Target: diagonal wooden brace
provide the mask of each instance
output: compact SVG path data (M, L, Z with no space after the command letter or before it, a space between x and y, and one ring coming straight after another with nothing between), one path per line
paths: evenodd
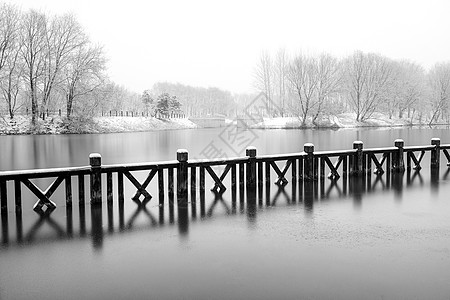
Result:
M156 174L157 173L157 169L152 169L145 181L144 181L142 185L141 185L129 171L124 171L123 173L137 189L137 191L133 197L131 198L133 199L137 199L142 195L144 195L145 199L151 199L152 197L146 190L146 188Z
M330 159L328 158L330 157L325 157L325 161L327 164L330 170L330 174L328 176L329 179L336 180L340 178L340 176L337 170L342 162L344 157L343 156L339 156L339 157L337 160L335 165L332 164Z
M58 176L55 180L47 189L44 193L39 187L38 187L28 179L21 179L22 183L35 195L40 199L33 205L33 210L38 212L42 210L44 206L47 206L47 209L52 209L52 210L56 208L56 204L49 199L58 187L64 180L64 176Z
M222 182L223 178L225 178L226 174L229 170L232 167L227 165L226 169L224 171L222 180L219 178L211 167L212 166L206 166L205 168L212 178L214 180L215 184L213 188L211 190L215 192L223 193L226 189ZM220 189L219 190L219 191L216 190Z
M223 186L223 181L228 173L232 166L233 165L228 164L225 168L219 179ZM218 183L216 181L214 185L214 186L211 190L215 192L218 192L219 187L220 187Z
M418 159L416 157L414 153L414 152L411 151L410 154L410 156L413 162L414 162L414 166L413 169L418 171L421 170L421 166L420 164L424 156L425 152L423 149L421 152L421 154Z
M380 175L384 174L383 165L386 159L387 155L383 154L383 156L381 162L378 160L374 153L372 153L371 152L370 157L374 163L376 167L374 173L375 174Z
M292 162L291 160L287 160L282 172L274 161L271 161L270 164L277 174L278 176L278 178L275 184L284 186L285 185L289 182L288 181L285 177L286 174Z

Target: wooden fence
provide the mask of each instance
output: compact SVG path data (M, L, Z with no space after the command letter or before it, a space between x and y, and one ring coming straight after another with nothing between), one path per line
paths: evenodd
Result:
M270 189L272 172L276 174L275 184L279 186L300 182L307 188L315 181L323 182L327 178L333 182L341 178L345 184L348 176L366 178L373 173L377 176L388 176L392 173L401 173L412 170L421 171L424 155L429 152L431 171L439 174L441 153L446 157L446 165L450 166L449 144L441 146L439 138L433 138L430 145L405 147L402 139L395 140L393 147L364 149L362 141L354 141L352 150L326 151L314 152L314 144L306 143L302 152L286 154L257 156L257 148L251 147L246 148L246 156L225 159L189 160L187 150L181 149L177 150L177 160L170 161L128 164L102 165L100 154L91 154L89 158L90 166L79 167L13 171L0 172L0 200L2 213L8 211L8 201L7 182L13 181L15 210L22 211L22 186L28 188L38 199L33 208L37 212L51 212L57 206L50 198L61 184L65 182L65 206L72 206L72 177L78 177L78 203L84 203L86 197L85 176L89 176L89 197L91 205L101 205L104 200L108 203L113 203L113 176L117 177L117 193L119 204L124 202L124 179L129 180L137 190L131 199L137 200L143 197L146 204L152 197L148 188L153 179L157 181L159 202L163 206L166 194L171 204L176 197L178 207L187 206L188 193L195 199L197 191L204 200L206 174L211 177L214 184L211 190L219 195L229 188L234 195L239 185L239 192L247 191L248 199L255 199L256 191L261 197L265 183L266 191ZM44 191L31 181L38 178L56 178ZM139 182L132 172L149 171L144 182ZM102 198L102 180L106 180L106 199ZM223 171L218 175L213 166L224 166ZM284 166L280 168L276 162L284 162ZM166 186L164 182L165 177L168 181Z

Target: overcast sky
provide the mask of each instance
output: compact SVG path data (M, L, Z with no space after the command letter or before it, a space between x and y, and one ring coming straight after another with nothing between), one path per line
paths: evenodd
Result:
M190 1L177 0L147 1L129 0L125 1L97 0L12 0L24 10L31 8L39 9L49 14L74 13L94 43L103 44L108 60L108 73L115 82L139 93L160 81L178 82L196 86L215 86L235 92L252 92L254 68L262 50L275 51L282 46L292 53L300 51L311 53L328 52L340 57L359 50L379 53L395 59L405 58L419 63L427 68L437 62L450 61L450 0L404 1L387 0L367 1L358 0L290 1L281 0L267 1Z

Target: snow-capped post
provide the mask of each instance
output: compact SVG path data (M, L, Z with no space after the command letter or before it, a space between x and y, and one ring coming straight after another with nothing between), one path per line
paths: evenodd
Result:
M394 146L398 148L398 150L392 153L392 171L400 173L405 171L404 160L404 141L401 139L396 139L394 142Z
M363 165L364 167L363 160L363 151L362 153L363 147L363 142L361 141L354 141L353 144L353 149L355 149L356 150L354 156L352 160L351 173L351 175L355 175L357 176L363 173Z
M102 195L101 172L101 155L98 153L92 153L89 155L90 167L91 165L90 184L91 199L90 202L92 204L101 204L102 202Z
M188 176L188 167L187 163L188 159L188 151L185 149L178 149L177 152L177 159L179 163L177 170L177 190L178 204L187 204L187 198Z
M432 138L431 141L431 145L435 146L436 147L432 150L431 151L431 162L430 164L431 168L439 168L440 162L440 138Z
M248 160L246 168L246 181L247 189L252 188L256 188L256 159L257 151L255 147L254 146L250 146L246 148L246 155L248 158Z
M314 145L311 143L305 143L304 146L304 151L307 155L304 160L304 179L307 181L312 181L314 178Z

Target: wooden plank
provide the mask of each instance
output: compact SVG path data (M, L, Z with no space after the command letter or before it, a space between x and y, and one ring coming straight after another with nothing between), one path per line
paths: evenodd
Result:
M190 170L191 179L190 181L191 199L195 200L196 190L197 186L196 185L197 176L196 175L196 167L191 167Z
M78 188L79 202L80 204L85 202L85 190L84 175L78 175Z
M1 211L7 211L8 207L7 198L7 187L6 180L0 180L0 201Z
M20 180L16 180L14 181L15 191L15 208L16 212L20 212L22 207L22 203L21 188L21 184Z
M111 204L113 201L113 183L112 172L108 172L106 173L107 185L107 203Z
M157 173L158 171L158 183L159 205L164 205L164 169L161 167L159 167Z
M203 192L205 191L205 167L201 166L200 169L200 191Z
M296 183L297 181L297 161L296 159L293 159L290 161L291 165L291 171L292 183Z
M71 176L67 176L66 178L65 176L65 186L66 204L67 206L71 206L72 204L72 183Z
M122 171L117 173L118 182L117 187L118 185L118 197L119 205L124 203L124 180Z
M168 191L169 197L173 197L174 193L174 168L168 168Z

